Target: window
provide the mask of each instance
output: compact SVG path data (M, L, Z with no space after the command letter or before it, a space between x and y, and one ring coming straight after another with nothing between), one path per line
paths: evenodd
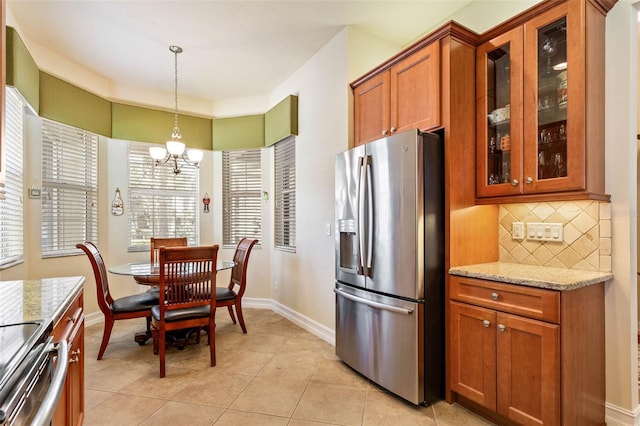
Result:
M7 87L6 91L5 106L6 119L5 124L5 138L2 148L5 154L5 169L6 173L5 194L5 199L0 202L0 267L7 267L19 262L24 259L23 228L23 205L22 201L23 193L23 123L25 102L17 90Z
M291 137L275 144L275 244L276 248L286 251L295 252L296 236L296 204L295 181L295 139Z
M42 119L42 257L64 256L81 253L75 246L78 242L89 241L97 243L98 236L97 163L98 139L97 135L81 129L44 119Z
M129 178L128 203L124 204L128 217L128 247L129 251L148 250L150 238L186 237L189 245L197 245L199 240L199 202L198 169L194 167L183 167L180 174L174 174L171 167L164 165L155 166L149 154L148 148L152 145L147 143L129 142L128 146Z
M223 163L223 246L236 246L243 237L261 240L261 150L256 148L251 150L223 151L222 155Z

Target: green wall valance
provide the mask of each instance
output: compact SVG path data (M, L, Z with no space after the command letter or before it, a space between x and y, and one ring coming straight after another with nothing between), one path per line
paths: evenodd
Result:
M62 80L40 71L40 104L39 115L45 118L93 132L104 136L111 137L111 102Z
M262 148L265 144L265 118L264 114L254 115L229 118L213 119L213 150L219 150L247 149L256 148Z
M294 95L290 95L278 104L269 110L265 115L265 146L270 146L289 136L298 134L298 97Z
M171 137L174 121L174 114L170 112L118 103L113 102L112 107L112 137L118 139L131 140L152 143L164 144ZM183 142L190 148L194 148L208 150L212 150L212 119L178 114L178 123Z
M22 95L35 111L39 113L39 91L40 81L39 70L37 66L17 32L11 27L6 27L6 84L19 90Z

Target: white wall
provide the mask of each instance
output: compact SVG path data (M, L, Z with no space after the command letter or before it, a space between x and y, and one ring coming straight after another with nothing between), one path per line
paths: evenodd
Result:
M637 96L638 72L637 13L631 0L620 0L607 15L606 46L606 190L611 195L612 209L612 268L615 279L606 285L606 315L607 403L610 409L608 414L622 410L622 424L630 424L638 408L637 337L637 232L637 152L636 137L638 113L638 100ZM608 424L616 424L617 420L608 418Z

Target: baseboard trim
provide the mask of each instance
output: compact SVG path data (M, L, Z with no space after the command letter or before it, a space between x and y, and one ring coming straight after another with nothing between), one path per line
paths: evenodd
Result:
M638 406L632 411L619 407L609 403L605 403L605 419L607 426L640 426L640 406Z
M269 309L288 319L295 324L299 326L330 344L335 346L335 331L312 319L303 315L280 303L271 299L245 298L243 300L243 306L255 308Z

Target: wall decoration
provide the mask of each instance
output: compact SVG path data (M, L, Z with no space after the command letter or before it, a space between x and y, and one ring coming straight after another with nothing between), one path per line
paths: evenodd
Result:
M116 188L114 198L112 202L112 215L117 216L123 215L124 211L124 207L123 200L121 197L121 194L119 188Z
M202 200L203 204L203 212L205 213L209 213L210 211L209 207L210 201L210 199L207 192L205 194Z

